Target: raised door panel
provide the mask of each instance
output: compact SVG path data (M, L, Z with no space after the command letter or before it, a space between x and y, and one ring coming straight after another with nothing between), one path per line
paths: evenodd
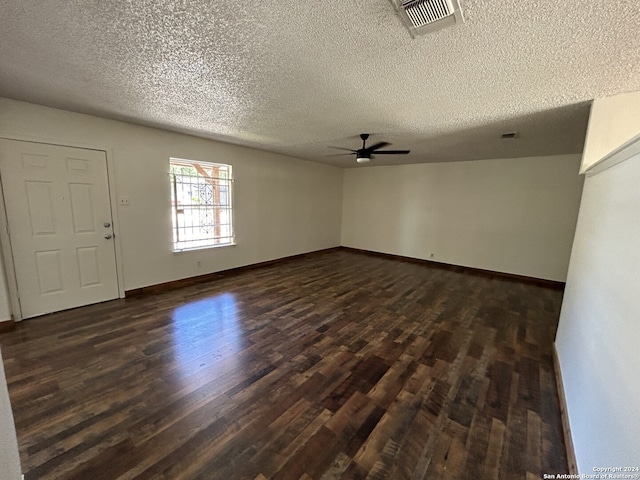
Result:
M40 181L26 181L25 184L28 212L28 219L31 226L31 231L32 235L51 235L56 233L56 225L55 218L52 207L53 203L52 186L52 182Z

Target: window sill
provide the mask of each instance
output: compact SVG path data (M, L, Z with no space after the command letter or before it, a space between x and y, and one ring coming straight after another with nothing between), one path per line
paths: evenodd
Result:
M234 243L223 244L219 245L212 245L199 247L180 249L182 250L173 250L172 252L174 255L205 250L222 248L227 247L233 247L237 245L235 241Z

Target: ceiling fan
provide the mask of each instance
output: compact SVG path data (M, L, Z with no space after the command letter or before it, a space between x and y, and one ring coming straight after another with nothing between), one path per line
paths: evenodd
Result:
M406 154L410 153L410 150L378 150L391 145L391 143L385 142L379 142L366 148L366 141L370 135L366 133L361 133L360 137L362 140L362 148L358 149L350 149L339 147L328 147L330 148L349 151L350 153L330 155L327 156L348 155L356 154L356 161L359 163L367 163L373 158L373 154L378 155L382 154L391 155Z

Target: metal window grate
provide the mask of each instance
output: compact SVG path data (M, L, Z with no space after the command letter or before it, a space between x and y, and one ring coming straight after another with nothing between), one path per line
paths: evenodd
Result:
M170 164L173 234L173 247L174 251L233 244L232 186L231 165L200 162L178 159L171 159Z

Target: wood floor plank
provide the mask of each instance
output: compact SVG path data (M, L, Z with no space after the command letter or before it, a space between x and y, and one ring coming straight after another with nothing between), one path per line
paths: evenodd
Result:
M501 465L501 457L505 440L505 432L506 428L503 422L497 419L493 418L486 456L483 466L483 478L492 479L500 478L499 474Z
M26 480L109 479L168 480L367 479L529 479L567 471L551 351L563 293L553 288L466 271L336 250L313 254L170 291L103 303L24 321L0 338Z

